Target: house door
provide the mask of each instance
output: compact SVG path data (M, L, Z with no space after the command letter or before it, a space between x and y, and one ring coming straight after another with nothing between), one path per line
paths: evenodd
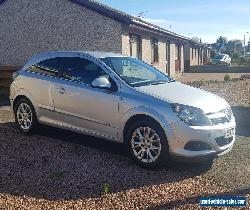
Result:
M175 65L175 70L176 72L180 72L181 70L181 49L179 45L176 45L176 51L175 49L176 54Z
M166 43L166 72L169 76L170 74L170 43L169 39Z

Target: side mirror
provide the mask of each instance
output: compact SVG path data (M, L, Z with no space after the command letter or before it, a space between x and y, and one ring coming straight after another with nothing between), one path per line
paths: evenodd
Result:
M106 77L99 77L95 79L94 79L92 83L92 87L105 89L109 89L111 88L111 84Z

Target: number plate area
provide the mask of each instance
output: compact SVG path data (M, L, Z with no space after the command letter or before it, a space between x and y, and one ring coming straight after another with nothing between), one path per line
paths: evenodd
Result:
M230 138L230 137L234 136L235 133L235 129L233 128L231 129L226 130L224 137L226 138Z

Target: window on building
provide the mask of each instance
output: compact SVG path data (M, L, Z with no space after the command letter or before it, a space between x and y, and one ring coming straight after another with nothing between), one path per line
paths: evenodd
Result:
M130 52L130 56L134 57L138 59L141 59L142 57L142 43L141 36L134 34L130 34L129 37Z
M153 63L157 63L159 61L159 57L158 44L158 39L156 38L152 38L151 41L151 62Z

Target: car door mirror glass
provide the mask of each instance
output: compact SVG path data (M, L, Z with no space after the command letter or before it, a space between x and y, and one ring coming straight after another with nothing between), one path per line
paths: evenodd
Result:
M105 77L99 77L95 79L94 79L92 83L92 87L105 89L109 89L111 88L111 84L107 78Z

